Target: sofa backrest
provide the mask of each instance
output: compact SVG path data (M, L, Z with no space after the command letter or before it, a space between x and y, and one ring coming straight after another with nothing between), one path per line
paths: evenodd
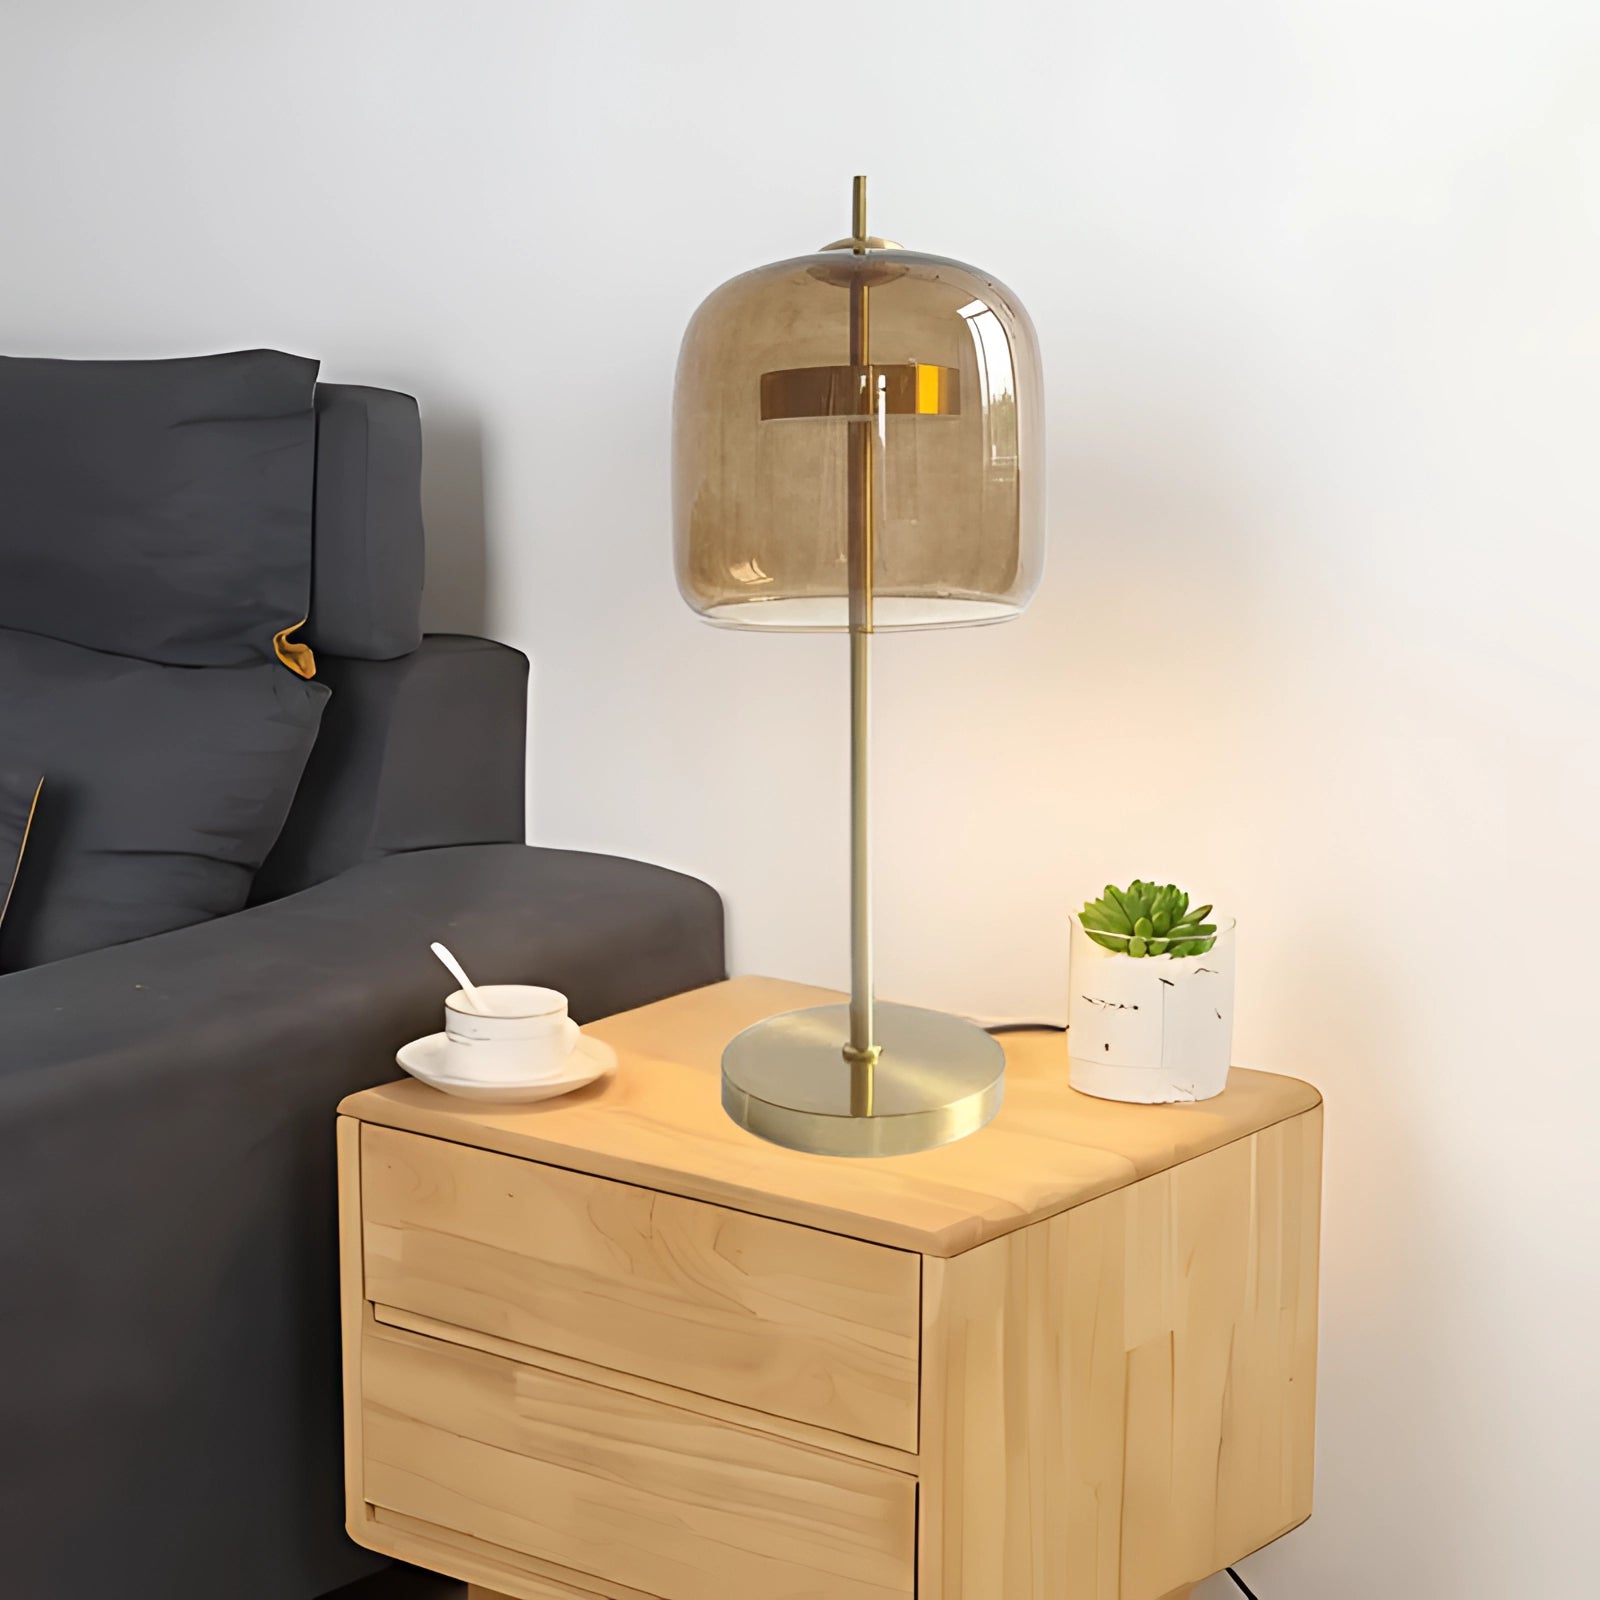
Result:
M373 387L316 382L316 361L260 349L161 361L87 361L0 357L0 625L171 666L229 665L270 657L275 630L290 628L297 642L351 659L388 660L410 653L420 643L423 554L420 418L412 396Z
M422 448L418 403L410 395L366 386L319 383L315 391L316 444L311 602L308 622L297 636L316 650L352 659L389 660L411 653L420 644L424 546L420 488Z
M415 399L386 389L316 382L317 362L270 350L150 362L0 359L0 766L43 790L0 943L0 972L185 925L298 890L373 856L437 846L521 840L527 661L517 652L478 639L422 639L421 426Z
M251 891L255 903L293 893L366 860L392 853L451 845L521 841L524 836L524 752L528 661L519 652L483 639L422 635L423 529L420 498L422 442L417 402L407 395L370 387L322 383L315 389L316 467L312 593L308 623L299 634L316 652L319 681L332 691L320 733L284 826Z

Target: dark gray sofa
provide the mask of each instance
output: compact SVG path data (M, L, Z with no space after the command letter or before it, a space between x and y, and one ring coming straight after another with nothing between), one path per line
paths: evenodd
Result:
M395 1046L435 1027L447 982L426 947L442 937L484 981L536 981L565 989L580 1022L723 977L722 906L705 884L640 862L522 845L525 658L485 640L417 635L421 543L416 410L384 392L324 386L318 392L316 579L310 634L322 613L367 656L320 648L318 679L333 691L286 825L256 879L252 905L233 915L0 976L0 1594L30 1600L311 1600L382 1565L342 1533L332 1109L344 1094L395 1076ZM467 764L441 758L446 727L454 749L479 752Z

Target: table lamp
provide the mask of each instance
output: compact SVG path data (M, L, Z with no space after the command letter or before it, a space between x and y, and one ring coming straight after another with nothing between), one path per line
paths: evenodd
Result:
M674 391L673 502L676 572L683 598L710 624L754 631L839 631L850 635L851 1001L771 1016L733 1038L722 1057L722 1104L737 1124L782 1146L834 1156L882 1156L928 1149L978 1130L997 1112L1003 1093L1004 1051L983 1029L957 1016L874 1000L869 855L869 671L874 633L998 623L1018 616L1037 586L1043 559L1040 371L1036 337L1024 308L1001 283L970 265L909 250L866 232L866 178L854 179L852 236L809 254L747 271L716 289L697 310L683 338Z

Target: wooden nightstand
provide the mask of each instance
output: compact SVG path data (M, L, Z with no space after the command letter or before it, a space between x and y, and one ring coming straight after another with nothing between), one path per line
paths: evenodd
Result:
M726 1039L763 1015L832 997L799 985L743 978L605 1020L587 1030L615 1045L621 1062L613 1079L546 1106L485 1108L403 1081L352 1096L339 1107L348 1529L359 1543L521 1600L1152 1600L1176 1594L1301 1522L1311 1511L1321 1120L1319 1094L1294 1079L1236 1070L1223 1097L1197 1105L1132 1108L1070 1091L1060 1035L1010 1034L1005 1108L987 1130L920 1156L857 1162L788 1153L741 1132L720 1111L717 1062Z

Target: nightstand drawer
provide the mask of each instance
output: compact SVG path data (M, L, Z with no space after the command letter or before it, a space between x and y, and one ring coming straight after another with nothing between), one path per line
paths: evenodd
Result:
M370 1505L663 1600L724 1600L745 1595L770 1600L894 1600L914 1594L916 1484L913 1478L505 1358L374 1325L361 1341L362 1492Z
M921 1259L913 1254L643 1188L369 1124L361 1132L364 1298L444 1322L903 1450L916 1450Z

